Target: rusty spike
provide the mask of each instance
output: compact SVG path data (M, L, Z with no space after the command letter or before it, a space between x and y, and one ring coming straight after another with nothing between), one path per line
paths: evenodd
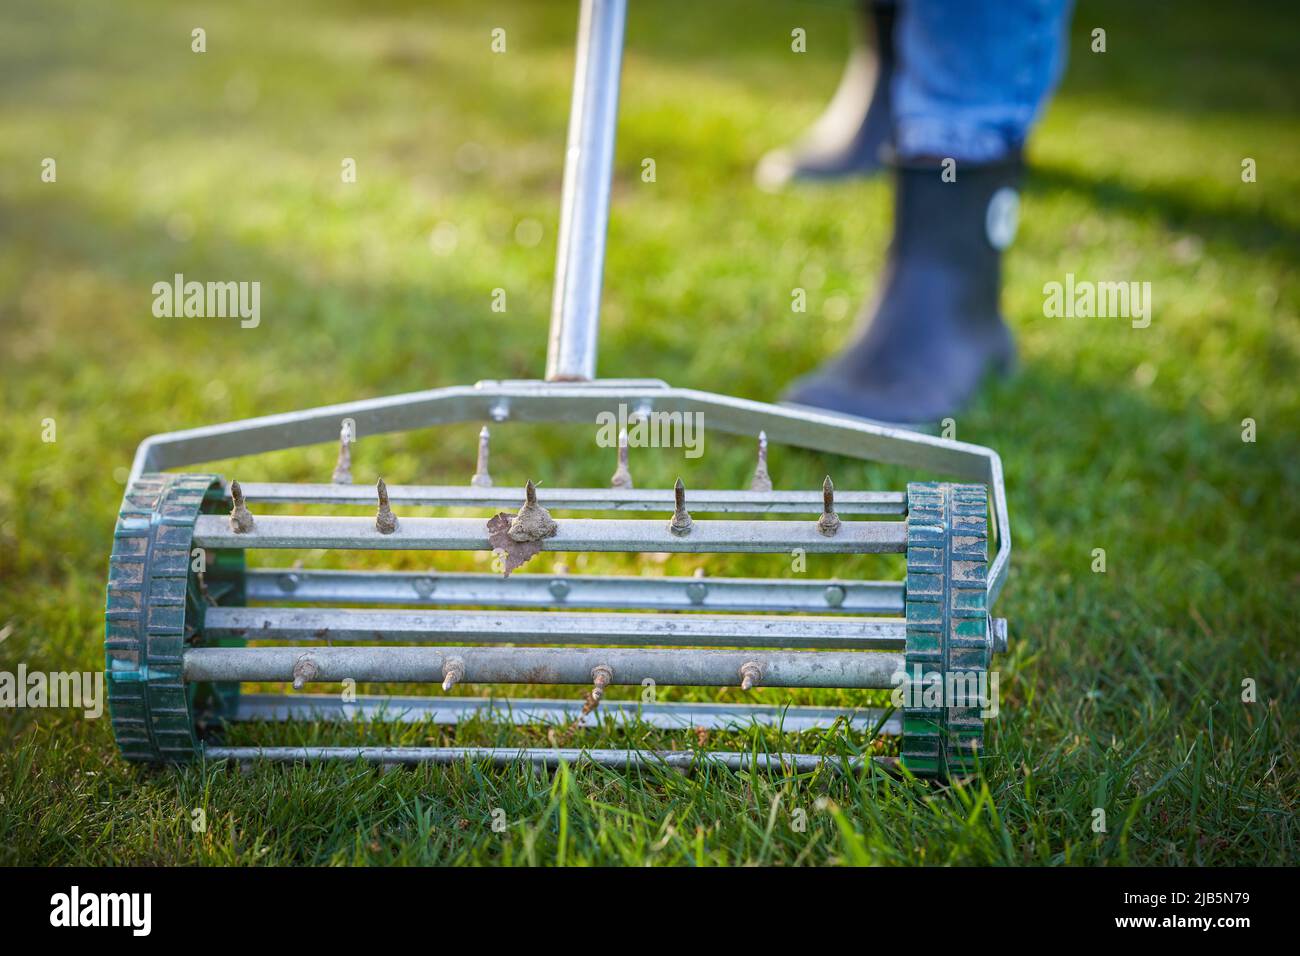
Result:
M512 540L521 543L541 540L555 535L558 527L547 510L538 503L535 483L531 479L526 482L524 505L510 523L507 534Z
M628 439L626 429L622 429L619 433L616 470L611 478L610 483L612 488L632 489L634 487L629 468Z
M612 669L606 665L602 664L594 667L591 673L593 686L591 690L586 696L581 712L583 716L589 714L597 708L603 698L605 688L613 679Z
M823 535L832 536L836 534L841 525L840 519L834 510L834 488L830 477L826 476L823 483L823 513L819 518L817 524L818 531Z
M315 680L319 670L314 660L307 656L302 656L295 661L292 673L292 685L295 690L301 690L305 683Z
M391 509L386 484L383 479L379 478L376 485L378 500L378 508L375 521L376 528L378 532L385 535L395 533L399 522Z
M464 665L462 660L458 658L452 658L445 661L442 670L443 676L442 687L443 691L449 691L464 678Z
M232 510L229 518L231 530L237 534L250 533L254 528L254 519L246 506L242 488L237 481L231 481L230 491L232 499Z
M761 492L769 492L773 490L773 485L767 467L767 439L765 431L760 431L758 439L757 463L750 487L752 491Z
M689 533L693 523L692 519L686 509L685 500L685 492L683 480L679 477L676 481L674 488L675 508L669 527L670 532L676 535L685 535Z
M479 434L476 467L475 472L470 481L472 486L485 488L492 487L493 483L489 473L489 452L490 438L488 426L483 426Z

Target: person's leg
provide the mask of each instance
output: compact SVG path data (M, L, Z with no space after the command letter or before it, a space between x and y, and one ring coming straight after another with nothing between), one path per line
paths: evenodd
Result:
M912 0L901 11L895 32L900 61L893 89L897 154L906 161L924 157L952 157L962 164L1000 162L1020 151L1033 124L1064 70L1070 0Z
M775 190L794 180L827 180L874 173L882 169L881 148L887 144L892 128L892 99L891 80L895 58L893 38L897 0L860 0L861 38L854 46L833 99L813 126L795 144L777 149L763 156L755 170L756 183L764 189Z
M906 0L896 27L899 62L894 82L896 199L894 231L881 290L867 315L864 330L850 348L792 387L786 400L898 423L934 422L955 412L973 393L988 369L1009 367L1015 350L1000 313L1000 253L1014 236L1022 145L1063 68L1070 0Z

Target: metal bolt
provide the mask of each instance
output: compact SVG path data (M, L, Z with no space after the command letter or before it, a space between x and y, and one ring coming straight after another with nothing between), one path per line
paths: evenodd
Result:
M306 682L314 681L318 673L318 668L315 662L311 657L305 655L298 658L295 662L292 673L292 685L295 690L300 690Z
M461 658L450 658L445 660L442 669L443 678L442 685L443 692L449 691L458 683L464 679L464 664Z
M756 661L750 661L743 664L740 669L741 685L742 692L751 690L760 679L762 675L762 667L760 663Z
M476 470L470 482L473 487L492 487L493 483L489 473L489 445L490 441L489 430L487 426L483 426L479 434L476 465Z
M845 589L841 586L837 585L830 585L825 588L824 593L824 597L827 604L832 607L841 607L846 597Z
M634 487L628 464L628 439L626 429L622 429L619 434L617 456L617 466L610 482L612 488L630 489Z
M287 592L294 592L300 582L299 576L295 573L289 572L279 576L278 580L278 584L281 590Z
M434 579L430 577L418 577L412 581L412 585L416 593L422 598L427 598L432 594L436 587L436 583Z
M570 585L564 579L555 579L550 582L549 587L550 593L558 600L563 601L567 596L570 591Z
M670 532L680 536L688 534L692 526L693 522L685 507L685 490L681 477L676 480L674 488L675 509L669 525Z
M830 476L825 476L822 489L824 506L822 515L818 519L817 528L820 533L826 536L834 536L841 526L841 522L834 510L834 489Z
M350 420L345 419L340 430L340 441L338 454L335 467L331 479L334 484L351 484L353 480L352 476L351 465L350 445L352 441L352 429Z
M509 416L509 402L505 399L501 399L491 407L489 414L493 421L498 423L506 421Z
M696 604L702 604L706 597L708 589L707 585L702 582L691 582L686 587L686 594L691 603Z
M773 488L772 482L767 467L767 439L765 431L760 431L758 441L757 463L750 487L752 491L763 492L771 492Z
M242 488L237 481L231 481L230 491L232 499L232 510L229 518L231 530L237 534L250 533L254 528L254 518L246 507Z
M390 507L387 487L383 479L379 478L377 482L378 508L375 523L378 532L385 535L394 533L397 529L398 521Z

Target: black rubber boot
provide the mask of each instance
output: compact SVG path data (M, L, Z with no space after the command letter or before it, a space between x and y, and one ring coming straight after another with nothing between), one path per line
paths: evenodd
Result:
M795 144L772 151L761 159L755 173L756 182L763 189L776 190L795 180L823 180L871 174L882 169L881 148L890 141L892 122L890 91L894 60L893 30L896 11L896 0L868 0L863 4L864 38L851 52L840 84L830 104L808 132Z
M869 310L865 329L849 348L792 386L784 400L896 424L933 425L956 412L974 394L988 370L1008 371L1014 363L1014 343L1000 313L1001 253L1014 236L1021 162L1017 159L983 167L958 165L954 182L943 182L940 164L901 165L897 170L894 233L878 298Z

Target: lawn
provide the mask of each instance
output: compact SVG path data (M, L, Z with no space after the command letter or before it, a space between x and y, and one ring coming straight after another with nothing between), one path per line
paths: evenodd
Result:
M1300 128L1294 70L1300 11L1288 4L1084 2L1075 16L1067 77L1032 143L1019 238L1008 255L1004 303L1022 352L1018 375L989 389L956 423L958 438L996 447L1005 464L1016 553L998 612L1011 620L1011 652L1001 659L1002 709L981 775L960 787L868 774L571 769L549 774L466 765L385 773L361 765L142 770L117 758L108 723L64 710L0 710L0 863L1023 864L1297 864L1300 411ZM13 0L0 13L0 671L101 669L106 558L134 446L156 432L384 394L543 372L576 12L573 3L238 2L190 4ZM815 116L833 89L848 43L849 8L824 2L632 3L606 274L600 371L766 400L844 341L881 265L889 224L889 184L880 180L764 194L752 187L753 163ZM498 483L600 486L614 467L585 431L515 428L493 442ZM474 469L474 427L363 440L355 452L358 480L462 483ZM262 324L154 318L151 286L176 274L262 282ZM1043 285L1067 276L1151 282L1152 323L1043 316ZM750 443L711 437L703 460L645 450L633 460L639 484L737 487L752 466ZM776 487L815 488L829 472L839 487L894 489L925 475L774 448ZM322 447L215 465L232 477L326 481L335 451ZM456 731L408 725L382 740L545 745L549 733L480 723ZM780 574L755 558L591 561L585 570ZM708 745L864 752L887 745L838 730L801 739L719 734ZM569 746L626 746L627 733L611 728L549 734ZM695 735L635 731L648 746L695 746ZM793 694L798 702L869 703L868 694ZM792 28L807 30L807 53L790 52ZM1106 28L1107 52L1090 52L1092 28ZM808 312L790 311L793 288L806 289ZM356 160L357 182L341 182L343 158ZM886 562L862 559L849 570L876 574ZM191 52L193 28L206 30L206 53ZM57 181L41 181L44 158L56 159ZM506 52L491 51L493 29L505 29ZM1242 159L1255 160L1256 182L1242 182Z

